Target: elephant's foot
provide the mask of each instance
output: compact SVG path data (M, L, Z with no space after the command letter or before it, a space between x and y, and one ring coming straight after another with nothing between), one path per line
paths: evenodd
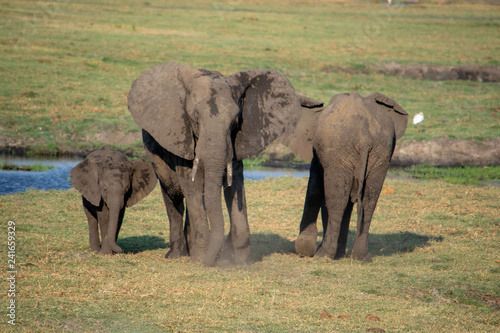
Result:
M191 262L196 264L203 263L205 258L205 256L204 252L200 251L196 251L198 252L192 252L190 256L191 256Z
M325 246L321 245L317 252L316 251L315 257L328 257L332 259L335 259L336 249L327 249Z
M368 252L368 247L367 242L363 241L359 241L356 238L351 255L353 259L370 263L372 261L371 257Z
M337 250L334 259L340 259L346 257L346 244L339 244L337 248Z
M236 242L234 242L230 234L226 239L221 250L219 258L220 261L225 261L239 265L245 264L250 254L250 244L249 237L241 238Z
M365 262L370 263L372 262L372 259L370 255L369 254L359 255L358 253L358 255L353 252L351 255L352 258L356 260Z
M229 235L224 242L223 246L221 250L219 259L225 261L233 261L234 252L233 245L231 240L231 236Z
M124 252L122 248L115 243L113 244L111 244L111 250L115 253L122 253Z
M100 245L98 246L90 246L90 251L97 254L98 253L100 253L101 249Z
M238 265L240 265L245 264L250 254L250 245L247 246L247 247L235 249L234 254L234 263Z
M186 253L188 252L181 252L174 250L170 250L166 253L165 258L169 259L173 259L178 258L185 256L190 256Z
M189 256L189 253L186 246L185 245L183 246L174 246L170 248L170 249L165 256L165 258L170 259L178 258L186 256Z
M113 244L109 244L105 241L104 241L101 248L99 252L99 254L104 255L109 255L115 253L123 253L123 252L122 248L115 243Z
M311 257L315 255L317 248L316 241L316 237L308 236L302 235L304 234L300 234L295 242L295 249L297 253L303 256L307 256Z
M200 247L195 247L193 243L193 246L190 246L190 252L189 254L191 258L191 262L194 263L200 263L204 262L206 250L206 247L204 247L198 248Z

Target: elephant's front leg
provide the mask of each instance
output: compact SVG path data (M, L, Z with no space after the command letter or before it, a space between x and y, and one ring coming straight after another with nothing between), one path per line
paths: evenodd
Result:
M189 253L193 262L203 262L208 247L210 232L207 216L205 208L203 190L204 192L204 185L203 170L199 170L193 182L192 177L191 168L184 166L177 166L177 172L182 190L184 195L189 219ZM200 165L200 169L204 166Z
M317 247L317 243L316 245L318 231L316 223L320 209L324 202L324 198L323 169L315 152L311 163L309 180L306 195L302 219L300 225L300 232L298 237L295 242L295 249L298 254L305 256L312 256L316 253Z
M319 257L328 257L333 259L342 255L342 252L345 251L345 247L338 252L339 243L345 242L348 231L348 223L343 224L343 218L349 218L351 213L345 214L351 206L350 197L353 179L352 170L343 163L335 159L325 170L324 177L325 199L325 204L328 210L328 220L327 227L324 231L323 240L316 254Z
M250 232L248 222L246 201L244 185L243 168L243 163L240 161L233 161L233 171L232 186L225 188L224 195L230 219L230 231L223 248L222 255L227 258L233 258L236 264L241 264L245 263L250 253Z
M110 254L113 252L112 251L107 243L107 235L109 220L109 210L105 203L103 204L101 208L97 212L97 220L99 225L101 240L101 249L99 253L102 254Z
M96 207L94 206L87 200L82 195L83 206L85 214L87 218L89 230L89 243L91 251L97 253L101 250L99 235L98 223L97 216Z

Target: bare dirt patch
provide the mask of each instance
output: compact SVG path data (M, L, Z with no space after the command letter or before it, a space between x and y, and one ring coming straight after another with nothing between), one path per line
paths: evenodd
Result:
M390 63L385 63L364 67L358 68L338 66L326 66L322 69L326 72L343 72L353 74L364 74L379 73L387 75L395 75L409 77L416 79L443 80L465 80L479 82L500 82L500 67L496 66L471 65L455 66L449 66L420 64L416 63L412 64L399 64L392 62Z
M399 166L417 165L426 163L436 166L448 167L455 166L496 166L500 165L500 138L492 140L485 140L481 142L476 142L465 140L454 139L447 137L443 137L424 142L412 142L397 144L392 161L392 165Z

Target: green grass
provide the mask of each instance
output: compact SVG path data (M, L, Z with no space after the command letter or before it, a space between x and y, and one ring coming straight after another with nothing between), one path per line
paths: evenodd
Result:
M92 150L105 144L137 154L142 152L138 129L127 111L126 96L134 79L147 69L159 63L170 61L182 62L196 68L215 69L227 74L243 69L261 67L280 70L289 78L298 91L327 102L333 94L357 90L363 95L379 91L396 99L412 116L423 110L426 119L421 132L410 126L402 140L428 140L442 136L478 140L498 137L500 122L498 116L500 83L484 83L460 81L429 81L377 74L330 73L323 70L331 66L361 68L387 62L450 65L472 64L497 65L500 41L498 30L500 16L496 7L485 1L477 1L473 4L438 1L422 1L418 4L389 7L377 1L275 1L265 4L255 1L202 0L180 4L172 2L142 1L92 0L81 3L28 1L16 2L1 1L0 75L1 139L13 146L25 146L31 154L56 154L63 151Z
M55 168L54 166L50 166L39 164L41 163L37 163L30 165L19 165L8 163L0 163L0 170L15 171L26 171L41 172L50 170Z
M440 168L424 164L405 168L405 169L411 176L420 179L434 179L456 184L480 184L492 180L500 180L500 167L496 166L492 167L471 167L467 166L456 168Z
M327 259L302 258L295 254L293 242L297 235L307 183L307 178L284 178L248 181L246 187L252 247L249 264L235 268L220 262L218 267L208 268L190 263L188 259L165 260L164 256L168 249L168 222L159 188L134 207L128 208L118 242L126 254L103 257L89 253L87 225L79 193L73 189L66 191L35 191L0 197L0 213L6 234L8 220L16 222L17 329L25 331L187 332L278 332L289 331L312 332L332 331L345 332L363 332L378 327L388 332L428 332L437 330L447 332L497 332L500 324L498 275L500 271L498 187L448 184L440 181L386 180L372 223L369 246L373 261L370 265L346 259L334 261ZM355 221L350 230L348 249L352 247ZM0 294L4 305L9 300L5 292ZM8 326L4 317L0 330L6 331ZM380 321L368 320L367 315L375 315ZM322 318L324 310L333 317ZM7 258L5 245L0 252Z

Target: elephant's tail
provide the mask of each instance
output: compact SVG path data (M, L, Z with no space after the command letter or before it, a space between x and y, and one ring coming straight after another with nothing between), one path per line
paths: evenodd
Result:
M361 151L361 158L358 173L356 176L358 184L357 203L357 209L358 221L357 232L358 234L363 231L364 211L364 206L363 202L365 189L365 180L367 175L368 157L369 153L368 149L365 151Z

